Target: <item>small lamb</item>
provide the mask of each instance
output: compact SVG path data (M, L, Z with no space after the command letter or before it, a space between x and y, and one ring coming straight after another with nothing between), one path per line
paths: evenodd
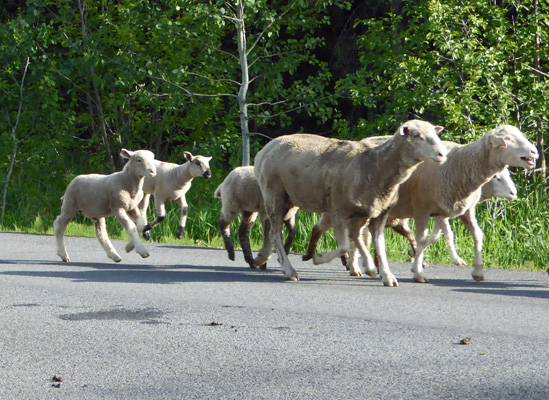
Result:
M145 194L139 207L146 219L147 208L148 209L150 194L154 196L157 218L144 226L144 237L150 241L150 234L147 232L165 219L165 201L176 201L181 210L180 222L176 234L177 239L181 239L185 228L188 211L188 204L186 201L185 195L190 188L193 178L198 177L211 178L211 173L209 162L213 157L205 157L200 155L194 156L189 152L185 151L184 156L187 162L181 165L156 160L156 168L157 172L156 176L146 177L143 189Z
M235 261L234 245L230 235L230 224L238 214L242 214L241 222L238 230L238 234L245 260L251 268L260 267L265 270L268 256L272 252L266 248L271 245L269 238L269 229L266 223L264 204L260 188L252 166L236 168L230 172L220 186L216 189L214 197L222 200L222 207L218 223L230 261ZM263 247L254 261L250 245L249 233L252 226L259 214L264 232ZM287 212L283 219L288 231L288 235L284 247L287 254L296 233L295 216L297 209L292 209Z
M116 262L120 262L121 258L108 238L105 221L105 217L114 215L132 238L126 247L126 251L130 252L134 248L144 259L150 255L140 240L140 235L143 230L146 220L138 206L143 197L143 189L144 177L150 177L156 174L154 155L151 151L146 150L130 151L122 148L120 155L129 160L122 171L108 175L92 174L76 176L70 183L61 199L62 203L61 212L54 222L54 226L57 248L57 253L64 262L71 262L64 244L64 234L71 219L79 212L94 221L96 236L109 257Z
M380 273L385 286L397 286L398 282L390 270L386 259L383 231L388 212L397 199L398 188L412 173L422 161L445 162L447 152L437 135L443 128L424 121L412 120L401 125L391 139L378 147L372 148L361 142L347 141L327 138L315 135L299 134L280 137L269 142L256 156L255 171L263 196L268 219L271 225L270 235L281 262L281 267L288 281L299 279L286 254L282 242L282 222L288 207L299 207L311 212L327 213L333 223L338 248L332 252L316 254L313 259L315 264L326 263L353 250L351 261L351 274L362 274L357 264L356 247L366 263L366 274L375 274L376 269L371 256L366 248L361 235L363 227L370 222L375 227L374 244L380 258Z

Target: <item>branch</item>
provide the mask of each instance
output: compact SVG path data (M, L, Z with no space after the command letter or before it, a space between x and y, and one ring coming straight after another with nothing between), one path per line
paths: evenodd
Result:
M1 219L3 220L6 203L7 190L13 169L17 153L18 145L16 133L22 110L23 100L23 93L24 83L30 61L30 57L27 57L20 86L19 87L19 103L16 120L14 125L12 129L12 138L14 142L13 151L11 158L9 169L7 174L4 187L2 199L1 214Z
M295 0L292 4L287 7L285 11L284 11L269 23L265 29L261 32L254 42L250 47L246 53L246 55L249 55L257 45L262 38L266 33L273 25L274 23L278 21L288 13L295 5L298 1L299 0ZM244 21L241 22L244 23Z
M543 72L525 63L522 63L522 65L533 71L538 74L543 76L547 78L549 78L549 74Z
M154 79L159 80L168 84L172 85L177 88L181 90L187 95L191 97L202 97L209 98L228 97L232 97L236 98L237 96L238 95L227 93L209 94L199 93L195 93L190 91L184 87L178 84L163 77L150 76Z

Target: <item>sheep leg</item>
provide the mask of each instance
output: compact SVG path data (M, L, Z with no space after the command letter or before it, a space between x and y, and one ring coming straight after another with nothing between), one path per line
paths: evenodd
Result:
M226 219L223 215L218 219L218 224L222 237L223 237L225 249L227 250L229 259L234 262L235 256L234 245L230 233L230 224L232 219Z
M180 222L177 230L176 235L177 239L181 239L185 230L186 223L188 211L188 203L187 203L184 195L179 198L176 201L181 210Z
M284 222L288 232L286 240L284 246L286 252L288 255L291 249L291 245L295 237L297 228L295 222L295 215L298 209L299 208L291 208L287 213L285 217Z
M331 220L328 214L323 214L318 222L314 226L312 230L311 235L306 254L302 258L303 261L307 261L311 259L314 255L316 250L317 244L322 234L332 227Z
M282 234L282 228L284 216L287 208L284 201L278 200L281 198L275 194L264 194L265 202L265 206L267 213L270 226L269 236L278 255L282 270L287 280L294 281L299 280L298 274L292 266L284 248ZM271 250L271 247L269 247L269 254Z
M257 256L253 261L254 267L260 267L260 269L266 269L267 267L266 263L270 257L272 253L272 245L270 237L270 229L271 229L269 220L263 216L260 216L262 222L263 228L263 247L259 252Z
M252 253L249 234L257 216L257 213L253 212L243 211L242 216L241 222L238 230L238 234L245 260L249 264L250 268L255 269L254 259Z
M394 230L394 231L407 239L409 243L411 248L408 253L409 253L410 259L414 257L416 253L417 244L416 239L407 222L405 219L402 223L391 228Z
M141 201L138 206L139 209L141 213L144 217L144 223L143 236L146 240L151 241L152 241L151 235L148 231L149 229L145 230L145 226L146 228L148 226L146 218L148 207L149 206L150 194L144 193L143 199Z
M75 214L70 215L62 210L61 214L58 216L54 222L54 230L56 239L57 255L61 258L63 262L70 262L70 258L67 252L64 242L64 235L67 227L70 221L71 221Z
M349 265L349 269L352 276L358 265L356 262L357 259L355 255L358 250L362 258L362 268L365 274L371 277L377 277L377 270L372 257L364 240L363 231L365 226L356 226L351 233L351 237L354 241L355 245L351 252L349 259L351 260L351 265Z
M140 234L136 225L126 212L124 209L119 209L114 211L114 215L130 236L131 240L126 247L126 251L129 252L135 248L137 253L142 257L145 258L149 256L148 252L140 240Z
M330 262L330 261L347 253L351 250L351 243L349 235L348 221L338 221L337 224L334 220L333 224L334 234L336 238L337 247L334 251L328 252L318 253L313 256L313 263L316 265ZM353 271L361 274L360 270L358 271Z
M478 282L484 281L482 248L483 246L483 233L477 222L474 208L471 208L464 213L460 218L460 219L471 233L473 237L475 254L475 257L473 265L474 270L473 271L472 276L475 281Z
M428 246L427 242L428 230L428 216L421 217L415 217L417 236L417 243L416 256L414 260L412 268L413 276L414 281L420 283L428 283L428 280L425 276L423 271L424 251Z
M165 208L164 201L157 200L155 196L155 205L157 217L151 222L145 225L143 231L146 232L150 230L156 225L161 222L165 219Z
M105 218L101 217L94 220L95 230L96 236L101 245L106 252L108 257L117 263L121 262L121 258L118 253L115 249L110 240L107 233L106 226Z
M435 226L435 230L438 228L442 230L446 243L449 249L450 255L452 262L456 265L466 265L466 263L457 253L454 242L454 234L450 226L449 221L446 217L445 219L437 219L437 223Z
M386 246L384 236L384 231L388 215L387 212L371 220L370 223L372 229L374 246L379 262L379 267L380 273L384 286L398 286L398 282L396 278L390 270L386 253Z

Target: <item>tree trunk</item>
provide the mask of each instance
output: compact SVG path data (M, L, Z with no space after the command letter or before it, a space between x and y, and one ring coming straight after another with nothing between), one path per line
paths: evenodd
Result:
M244 16L244 6L243 1L239 1L237 5L237 21L236 23L238 48L242 79L239 92L237 98L239 105L242 140L242 149L243 153L242 158L242 166L250 166L250 135L248 123L247 100L247 94L249 83L249 77L246 40L246 36Z

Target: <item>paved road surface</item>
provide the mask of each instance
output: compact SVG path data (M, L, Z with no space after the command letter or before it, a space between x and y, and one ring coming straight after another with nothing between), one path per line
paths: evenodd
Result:
M471 280L469 267L428 266L429 284L413 284L408 263L390 263L401 285L397 288L383 287L379 280L349 277L337 261L321 267L302 262L297 254L290 257L302 280L286 283L275 261L271 261L267 272L250 270L239 253L235 263L228 260L224 250L148 244L152 256L144 260L134 253L123 254L124 242L113 242L124 259L121 264L111 263L95 239L70 237L65 241L73 263L62 263L56 255L53 236L0 233L0 400L41 399L463 399L549 399L549 278L545 272L487 270L487 282L479 284ZM470 344L459 343L469 337Z

